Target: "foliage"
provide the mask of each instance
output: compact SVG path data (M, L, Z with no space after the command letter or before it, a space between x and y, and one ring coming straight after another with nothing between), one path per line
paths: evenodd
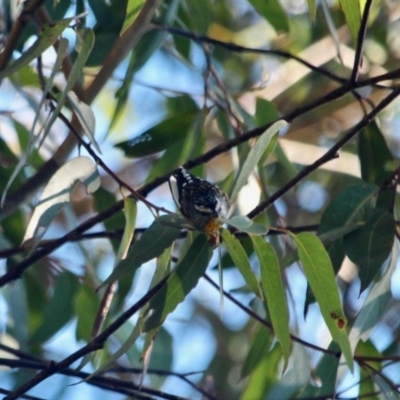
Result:
M282 399L399 398L398 294L397 267L398 260L399 166L398 126L399 116L398 20L395 2L365 1L191 0L29 0L0 8L4 28L0 58L1 101L0 114L1 260L0 281L1 367L0 391L8 398L71 398L85 386L94 387L99 398L174 399ZM181 164L192 173L215 182L231 196L232 213L216 235L197 231L176 209L166 183ZM222 288L216 283L220 267L224 276Z

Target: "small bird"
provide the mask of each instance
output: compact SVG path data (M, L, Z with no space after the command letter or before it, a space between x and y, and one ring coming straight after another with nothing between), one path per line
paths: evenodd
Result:
M185 168L180 167L178 171L171 176L169 183L171 193L182 214L197 230L202 231L214 237L222 225L219 217L227 218L230 206L228 196L217 186L205 180L190 174Z

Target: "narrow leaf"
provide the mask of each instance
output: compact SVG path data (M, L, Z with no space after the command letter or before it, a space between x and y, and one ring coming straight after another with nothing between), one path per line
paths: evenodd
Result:
M95 133L95 116L93 111L90 106L79 100L76 94L72 91L70 91L67 96L67 98L70 103L82 126L86 135L97 151L102 154L101 150L99 146L94 137Z
M120 34L122 35L132 24L135 20L139 14L145 2L145 0L128 0L126 12L126 15L122 29Z
M334 341L339 344L348 366L351 371L353 370L353 359L349 340L346 331L347 320L343 311L342 305L337 284L336 284L334 271L328 254L318 237L308 232L292 235L296 243L302 265L309 284L314 295L319 305L323 317Z
M51 25L46 25L41 32L39 37L33 45L26 51L23 54L19 59L12 63L6 68L0 72L0 81L5 77L15 72L32 61L37 58L50 46L55 43L61 33L67 28L70 23L74 18L68 18Z
M233 201L237 196L242 187L246 184L248 178L254 169L257 165L261 158L272 137L277 134L279 130L287 125L287 122L283 120L279 120L270 126L258 139L250 151L235 181L229 198Z
M120 279L140 267L144 263L161 255L166 248L170 247L175 240L180 234L180 229L174 228L163 224L163 220L170 220L169 214L158 218L152 224L143 234L140 239L133 244L126 258L119 263L107 279L100 285L98 289Z
M362 130L358 136L358 154L360 159L361 169L361 175L363 180L379 186L381 185L391 177L395 168L393 164L393 157L389 149L386 141L375 121L372 121L367 127Z
M161 325L165 319L185 298L196 285L206 269L211 256L211 249L206 236L200 234L195 240L182 260L177 266L175 270L169 278L166 284L150 302L149 307L153 312L144 324L144 331L147 332Z
M286 369L287 363L290 355L291 341L289 327L289 318L287 306L285 290L283 285L280 266L275 251L271 245L262 238L253 235L252 239L255 251L259 260L261 273L261 285L267 305L268 310L277 340L280 343L285 361L284 369Z
M393 246L393 251L390 263L382 278L377 281L372 288L367 297L354 323L349 335L352 351L354 352L360 338L364 341L368 339L373 329L381 319L391 298L391 279L397 264L398 256L398 245L396 242Z
M64 203L69 201L70 192L74 183L78 180L85 184L88 192L91 193L97 190L100 185L100 177L96 165L89 157L83 156L72 159L61 167L52 177L46 186L35 209L27 228L25 234L23 241L24 243L30 239L35 237L35 243L43 236L50 224L57 214ZM41 227L42 229L40 233L38 232Z
M344 237L344 248L347 255L353 263L357 265L359 269L359 275L361 282L360 292L364 291L372 281L382 266L383 262L387 259L392 249L395 236L395 222L391 213L381 209L375 209L372 215L366 224L358 230L349 234Z
M268 232L268 228L261 224L254 222L246 216L235 216L231 218L220 218L222 222L227 224L241 231L249 234L258 235L264 235Z
M357 41L361 20L360 2L352 0L339 0L339 3L345 16L346 21L354 43L357 43Z
M42 323L32 337L30 342L35 344L44 342L51 338L55 334L74 316L74 296L79 287L77 278L69 272L63 272L57 279L52 298L44 311L43 319Z
M188 129L195 120L197 112L190 111L170 117L136 137L127 141L121 142L114 146L124 151L125 156L130 157L141 157L155 153L163 150L182 140L186 137Z
M222 236L223 242L231 257L235 265L239 270L246 282L249 287L253 292L256 296L261 297L260 287L256 277L251 267L248 257L239 240L226 229L222 229Z
M129 249L132 239L134 233L136 220L137 210L137 205L135 200L130 198L124 198L124 212L126 221L124 231L118 252L115 260L114 269L118 263L123 259L125 259Z

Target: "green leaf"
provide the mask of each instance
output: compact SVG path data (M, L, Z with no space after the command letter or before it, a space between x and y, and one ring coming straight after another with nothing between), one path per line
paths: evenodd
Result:
M77 317L76 336L76 340L83 340L89 342L95 319L97 313L100 305L99 299L95 292L94 288L89 286L85 284L82 284L77 291L75 298L75 313Z
M260 160L272 137L279 132L280 129L287 125L287 122L283 120L279 120L270 126L258 139L254 145L251 149L234 183L230 196L231 201L234 201L238 194L240 190L246 183L248 178Z
M268 228L261 224L254 222L246 216L235 216L231 218L220 218L222 222L227 224L241 231L249 234L258 235L264 235L268 232Z
M135 200L127 197L124 200L124 211L126 223L122 239L117 254L114 264L114 269L121 260L125 258L132 240L135 228L136 219L137 211L137 204Z
M97 168L97 164L93 162L91 158L85 156L81 156L73 159L64 164L51 178L47 184L43 192L31 218L25 233L23 241L25 246L34 246L44 234L52 221L58 213L62 206L70 200L70 192L75 182L79 180L85 185L89 193L96 191L100 185L100 177ZM26 243L31 240L33 238L33 242Z
M311 398L309 399L326 397L329 398L332 393L335 393L336 379L337 372L339 365L339 358L334 356L330 354L324 354L319 362L314 374L313 373L314 377L319 380L313 384L309 383L299 395L299 398ZM339 353L340 351L339 347L336 342L332 341L329 346L327 350L333 351Z
M339 344L348 366L351 371L353 370L353 359L349 340L346 331L347 320L344 313L337 284L335 280L335 274L328 254L318 237L308 232L292 235L296 243L302 265L309 284L314 295L319 305L323 317L334 341Z
M251 374L244 390L240 398L241 400L256 399L260 399L265 398L265 395L268 390L277 380L279 366L282 355L282 351L279 343L276 343L274 347L266 354L266 343L261 340L268 336L264 327L261 327L258 334L255 339L245 362L249 366L245 369L251 368ZM257 342L261 346L258 350L255 346ZM262 335L263 332L264 337L258 339L258 337ZM244 376L242 369L242 376Z
M171 220L171 215L165 215L156 219L148 229L143 234L140 239L133 244L126 258L121 261L115 268L108 278L100 285L98 289L120 279L133 271L137 270L142 264L155 258L161 255L166 248L170 247L175 240L180 234L180 229L174 228L164 224L163 222L167 222Z
M361 285L360 292L366 289L372 281L386 259L389 255L393 246L395 235L395 222L391 213L381 209L375 209L372 215L366 224L357 231L348 234L343 238L345 252L352 262L358 266L359 270L359 277L361 281Z
M25 66L35 59L39 57L47 48L54 44L61 34L68 26L74 18L68 18L51 25L45 25L42 30L39 37L36 41L28 50L24 52L20 58L12 63L6 68L0 72L0 81L5 77L17 71L21 68Z
M357 40L361 22L361 18L360 3L359 1L349 0L339 0L339 3L343 12L345 16L346 21L354 43L357 43Z
M261 297L260 288L259 284L251 267L248 257L239 240L226 229L222 229L222 235L223 242L231 257L235 265L239 270L246 282L249 287L253 292L256 296Z
M136 19L140 12L145 2L145 0L128 0L126 15L123 26L121 30L121 35L129 28Z
M332 201L322 215L318 233L320 235L338 228L350 227L356 224L364 225L369 218L374 208L376 200L376 195L378 191L378 187L374 185L365 183L361 183L345 187ZM332 260L334 270L337 274L344 258L343 240L340 238L326 247L329 254Z
M308 7L310 16L312 22L315 23L316 15L316 0L307 0Z
M44 311L43 320L41 325L33 335L30 341L35 344L45 342L60 330L74 315L74 297L79 287L77 278L69 272L65 272L57 277L53 296L49 303Z
M393 157L383 136L375 121L372 121L367 127L362 130L358 136L358 151L361 167L361 175L363 180L376 185L380 186L391 177L395 168L393 164Z
M175 269L165 285L150 302L149 307L153 312L144 325L144 331L147 332L161 325L169 313L171 313L185 298L196 285L206 269L211 256L211 249L206 236L201 234L197 237L182 260Z
M124 151L125 156L130 157L141 157L155 153L166 149L185 138L190 127L193 123L197 115L197 112L190 111L170 117L136 137L127 141L118 143L114 146Z
M387 269L384 274L372 287L355 321L349 334L349 337L352 349L354 351L360 339L364 341L368 340L373 330L382 317L392 296L391 293L391 279L397 264L398 258L398 246L396 243L393 247L393 253Z
M282 279L281 271L278 259L274 249L271 245L262 238L256 236L252 238L255 251L259 260L261 273L261 285L276 338L281 346L285 362L284 369L285 370L290 356L291 342L289 327L289 318L285 291Z
M275 29L279 31L283 31L287 32L289 29L288 18L281 5L279 0L267 0L269 1L261 0L249 0L250 3L260 15L264 17Z
M259 325L258 327L245 361L242 367L241 375L241 379L246 377L256 369L258 365L262 362L264 358L268 356L272 342L273 337L267 328L263 326ZM278 354L281 355L281 348Z

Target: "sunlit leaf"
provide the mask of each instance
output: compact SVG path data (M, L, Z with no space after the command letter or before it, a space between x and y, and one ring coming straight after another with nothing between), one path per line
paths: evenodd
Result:
M165 319L185 298L197 284L200 277L204 274L211 256L211 249L206 236L200 234L195 240L182 260L175 269L165 285L150 302L149 309L154 311L145 323L144 328L146 332L159 326Z
M259 260L261 273L261 286L263 291L269 314L276 337L281 346L285 362L284 371L286 368L290 354L291 342L289 327L289 318L285 291L282 279L282 274L276 254L272 246L262 238L254 236L252 238L255 251Z
M259 284L252 270L248 257L239 240L226 229L222 229L222 235L223 243L228 251L235 265L239 270L244 278L247 284L252 291L257 296L261 297L260 288Z
M90 106L79 100L79 99L73 91L70 91L67 96L67 98L71 105L81 124L83 128L85 133L89 139L92 144L99 153L102 154L101 150L99 146L94 137L95 131L95 116L93 111Z
M140 239L133 244L126 258L124 259L118 264L110 275L99 287L100 288L122 278L131 272L137 270L142 264L155 258L162 254L165 249L171 246L174 241L180 234L181 230L170 226L163 224L163 220L168 221L172 218L168 215L164 215L156 219L148 229L143 234Z
M21 68L25 66L38 57L49 47L56 42L60 35L68 26L74 18L67 18L56 23L49 25L45 25L40 33L39 37L36 41L28 50L24 52L20 58L13 62L6 68L0 72L0 81L5 77L15 72Z
M358 266L359 270L359 277L361 281L361 292L366 289L373 279L390 253L392 249L395 236L395 222L391 213L381 209L375 209L372 215L366 224L356 231L348 234L343 238L345 252L352 262Z
M58 213L64 203L69 202L70 192L75 182L79 180L85 185L89 193L96 191L100 185L100 177L97 169L97 165L88 157L82 156L73 159L63 165L52 177L46 186L43 192L31 218L25 233L23 241L25 244L30 239L35 238L35 243L43 236L52 221Z
M345 16L346 21L354 43L357 43L357 41L361 20L360 2L352 0L339 0L339 3L343 12Z
M137 205L135 200L128 197L124 198L124 211L126 222L125 226L124 231L118 252L115 260L114 267L123 259L125 258L129 249L133 236L135 228L136 219L137 211Z
M135 20L137 17L145 2L145 0L128 0L128 1L125 20L122 28L121 33L122 34L124 33L126 29L128 29Z
M346 330L347 320L343 310L338 288L330 259L321 241L314 235L307 232L292 236L295 240L302 265L309 284L314 295L319 305L323 317L334 341L339 344L348 366L350 370L353 370L353 359L349 341Z
M241 231L249 234L258 235L264 235L268 232L268 228L261 224L254 222L246 216L235 216L231 218L220 218L222 222L227 224Z
M280 129L287 125L287 121L279 120L273 124L259 137L254 145L251 149L235 181L229 198L233 201L237 196L240 190L246 183L248 178L260 160L272 137L278 133Z

